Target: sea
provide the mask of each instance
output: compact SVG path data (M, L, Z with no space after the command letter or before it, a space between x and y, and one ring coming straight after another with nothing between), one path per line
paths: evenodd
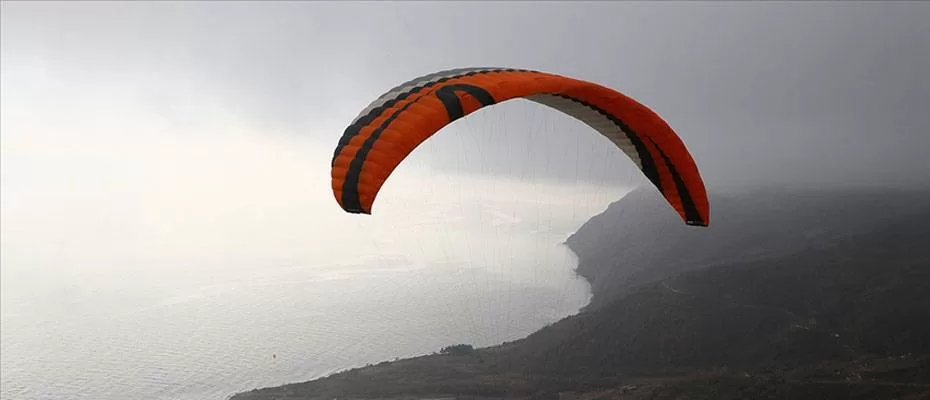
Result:
M574 186L548 188L536 185L524 190L528 195L495 196L492 190L473 195L464 183L453 194L404 198L405 186L399 182L381 194L380 209L371 216L345 215L327 207L324 214L299 202L270 204L265 212L244 213L247 207L191 215L183 200L159 203L157 224L133 230L141 221L120 225L121 218L66 221L71 227L54 234L56 218L16 215L8 202L3 232L2 325L0 340L0 396L3 400L137 400L225 399L237 392L309 380L354 367L435 352L450 344L493 345L517 339L580 310L591 298L588 283L575 274L577 258L562 242L594 213L605 208L617 193L594 188L585 193ZM114 215L138 215L139 210L112 210ZM495 184L519 191L516 182ZM489 187L476 180L475 187Z

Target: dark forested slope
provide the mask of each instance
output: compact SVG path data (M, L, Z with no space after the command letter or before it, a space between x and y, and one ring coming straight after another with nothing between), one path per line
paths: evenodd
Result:
M743 193L711 194L711 225L706 228L685 226L654 188L644 186L632 192L586 223L566 243L580 257L578 272L591 283L595 295L591 305L596 307L626 293L629 288L689 270L741 261L760 260L832 245L842 238L869 232L884 225L926 212L930 209L930 191L893 191L844 189L811 191L789 190L761 190Z

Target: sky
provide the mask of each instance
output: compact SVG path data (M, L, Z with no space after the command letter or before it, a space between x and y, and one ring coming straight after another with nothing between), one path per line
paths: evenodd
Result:
M930 5L913 2L642 2L286 2L4 3L2 16L4 144L13 147L24 141L14 131L34 120L81 107L151 113L174 124L191 127L217 120L208 114L218 111L260 130L302 136L321 148L332 147L349 120L382 92L410 78L445 68L492 65L543 70L602 83L642 101L669 121L692 152L709 186L772 183L786 185L827 185L844 184L904 186L930 183L930 164L921 160L923 150L930 147L930 123L924 116L930 102ZM532 104L503 104L448 129L419 155L433 168L521 176L531 172L541 179L619 182L606 168L623 168L622 159L602 150L606 143L577 122ZM96 138L68 137L82 146ZM542 143L523 152L531 136ZM461 135L473 140L463 148Z
M205 255L245 247L272 253L288 242L294 252L310 232L292 228L300 224L323 226L358 220L342 215L329 189L329 160L343 129L371 100L400 82L441 69L474 66L500 66L541 70L593 81L616 89L652 107L675 128L693 154L710 191L751 184L790 187L859 186L906 187L930 185L930 165L924 158L930 142L930 4L917 2L500 2L96 2L6 2L0 16L0 182L6 252L31 236L58 245L59 252L113 239L110 251L133 257L162 239L171 249ZM532 103L512 101L483 110L444 129L417 150L389 181L374 208L390 210L389 202L462 200L463 193L485 192L482 202L500 198L564 202L583 198L595 211L645 179L619 151L579 122ZM427 192L422 181L431 179L439 192ZM274 236L255 235L255 231L276 231Z

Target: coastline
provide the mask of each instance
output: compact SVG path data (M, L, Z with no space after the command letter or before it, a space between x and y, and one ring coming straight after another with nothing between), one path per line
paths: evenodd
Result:
M634 399L669 398L712 391L727 399L745 398L745 394L782 398L883 398L915 393L930 387L926 338L930 336L930 324L916 324L909 315L925 315L930 299L918 284L927 280L926 271L913 266L930 259L930 248L914 253L927 234L920 222L927 214L911 206L926 203L922 193L895 199L901 211L851 223L849 216L871 208L878 199L888 204L887 193L854 195L846 191L812 198L795 195L719 198L721 226L711 235L700 235L652 213L654 204L648 192L622 198L584 224L562 244L579 259L573 274L590 284L590 301L577 311L520 339L459 354L430 354L347 370L314 380L238 393L231 400L326 400L338 397L399 399L454 398L525 398L529 396L560 396L570 393L610 393ZM843 303L850 294L869 290L877 285L888 289L874 302ZM758 258L751 246L762 242L771 251ZM792 213L757 212L766 206L772 211L791 209ZM893 318L893 324L873 324L883 318ZM817 226L819 236L804 235ZM643 218L655 221L642 230ZM901 310L893 316L886 315L889 308ZM757 236L740 241L748 231ZM705 268L705 261L719 260ZM862 365L876 366L863 372Z
M585 282L586 290L586 300L577 310L558 319L544 325L523 336L492 345L475 348L476 352L487 351L503 348L525 340L532 336L537 334L549 327L563 322L569 319L577 317L585 312L598 294L594 292L594 286L589 276L583 273L583 269L581 265L581 257L576 248L571 247L570 239L589 222L588 221L562 241L553 245L563 246L574 256L575 264L571 270L574 279L580 279ZM273 390L293 385L304 385L367 368L399 362L408 362L435 356L439 353L434 352L405 358L395 358L391 360L385 360L375 364L342 368L320 376L296 382L284 383L278 386L251 389L226 396L223 400L237 400L248 398L249 393L261 390Z

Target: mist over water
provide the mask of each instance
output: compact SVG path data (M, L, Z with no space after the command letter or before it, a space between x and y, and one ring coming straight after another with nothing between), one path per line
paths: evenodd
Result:
M60 242L42 241L23 233L31 228L14 219L3 223L2 395L4 399L218 399L240 390L310 379L350 367L435 351L452 343L491 345L518 338L574 312L588 301L588 284L574 275L575 257L560 242L585 219L585 211L565 206L585 192L569 186L523 191L562 200L542 203L486 200L485 195L458 193L448 184L415 183L433 191L429 202L414 203L399 181L385 192L380 216L340 216L330 221L298 200L244 226L231 212L225 219L191 210L186 221L173 220L161 210L150 218L178 225L167 231L183 234L188 246L149 231L148 249L125 232L110 232L112 225L62 226ZM493 186L492 180L452 176L442 180L467 189ZM279 213L288 213L290 231L269 227ZM607 205L603 189L587 194ZM229 251L218 251L213 247L226 240ZM515 182L497 182L518 189Z
M584 222L626 192L625 186L545 181L539 169L524 180L430 168L429 157L478 157L485 144L467 151L440 140L426 144L405 162L380 193L371 216L344 214L332 197L328 166L337 131L330 141L272 131L261 131L218 108L199 105L200 118L188 124L141 106L132 96L110 92L107 109L62 95L57 119L24 112L3 119L0 242L2 399L220 399L237 391L311 379L347 368L436 351L449 344L464 343L485 346L519 338L576 311L589 300L588 283L574 275L575 257L561 242ZM632 169L617 155L618 181L638 183ZM442 133L450 138L482 127L472 123Z
M505 272L465 264L376 258L351 265L257 265L254 271L229 272L220 269L180 273L152 273L121 279L119 285L105 282L110 277L74 276L72 282L59 282L56 288L38 288L31 293L4 293L2 348L3 399L220 399L236 391L310 379L346 368L435 351L454 342L487 345L515 339L573 312L587 301L587 284L571 275L571 256L553 244L534 246L546 260L544 265L533 265L532 260L513 260Z

